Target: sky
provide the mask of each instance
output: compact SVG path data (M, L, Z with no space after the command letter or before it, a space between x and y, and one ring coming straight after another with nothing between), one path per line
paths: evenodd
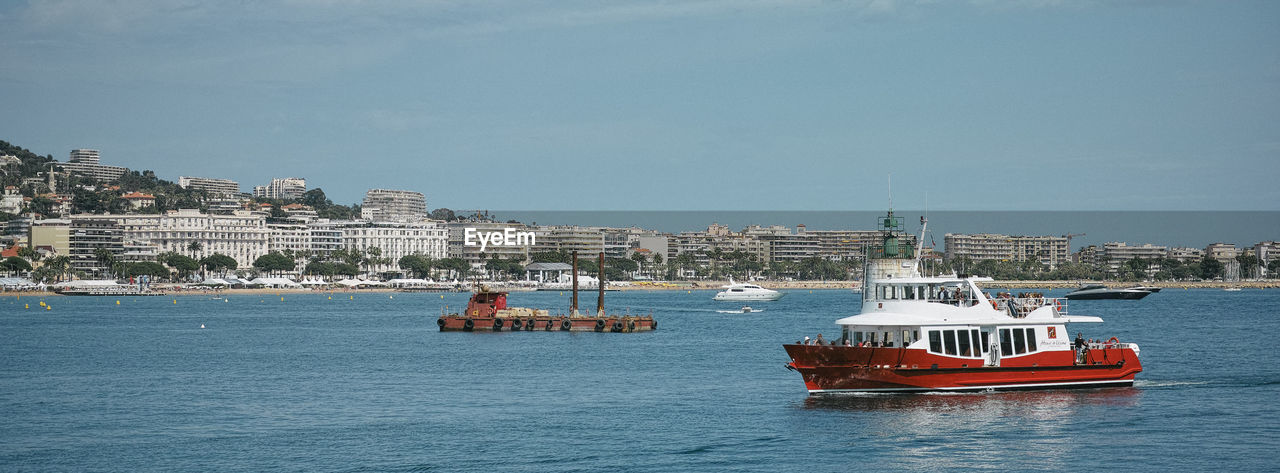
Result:
M276 177L302 177L339 204L357 203L371 187L424 192L430 208L552 210L872 210L886 207L891 183L894 206L943 210L1280 210L1280 1L769 0L605 1L260 0L245 3L190 0L0 1L0 139L65 161L71 148L99 149L103 163L152 170L164 179L192 176L234 179L247 191Z

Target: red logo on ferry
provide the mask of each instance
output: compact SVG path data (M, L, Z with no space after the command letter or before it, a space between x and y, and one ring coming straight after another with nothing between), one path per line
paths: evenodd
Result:
M1056 327L1047 327L1048 334L1048 338L1052 339L1056 338Z

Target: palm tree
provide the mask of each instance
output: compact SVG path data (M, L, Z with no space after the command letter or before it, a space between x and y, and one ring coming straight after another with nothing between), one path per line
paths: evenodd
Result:
M193 259L199 259L197 255L203 248L203 245L198 241L191 241L187 246L188 251L190 251Z
M103 268L104 273L112 271L115 261L115 256L108 248L98 248L94 250L94 255L96 260Z

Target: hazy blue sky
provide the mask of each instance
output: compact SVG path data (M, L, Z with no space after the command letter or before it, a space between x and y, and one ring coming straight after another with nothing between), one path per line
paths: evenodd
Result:
M426 193L429 206L463 209L879 209L885 206L887 174L892 173L896 206L940 210L1151 210L1280 210L1280 2L1216 1L692 1L686 2L269 0L245 2L190 0L33 1L0 3L0 138L64 161L72 148L100 148L105 163L152 170L168 180L187 175L236 179L246 191L272 177L301 176L340 203L356 202L372 187L410 189Z

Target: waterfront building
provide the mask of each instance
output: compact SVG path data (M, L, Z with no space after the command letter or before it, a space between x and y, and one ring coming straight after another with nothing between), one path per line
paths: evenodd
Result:
M1223 262L1233 261L1236 257L1240 255L1240 250L1233 244L1217 242L1207 246L1204 251L1206 257L1214 259Z
M1253 247L1254 253L1260 262L1263 262L1264 265L1269 262L1280 258L1280 242L1274 241L1267 241L1258 243Z
M1204 250L1199 248L1177 247L1170 247L1166 255L1166 258L1179 261L1185 263L1197 262L1203 259L1204 255Z
M5 225L5 235L14 237L17 240L29 238L30 231L33 219L29 217L19 217L9 220Z
M161 214L144 214L85 216L73 216L72 221L95 218L113 220L119 224L123 232L124 239L155 245L158 252L175 252L198 260L215 253L220 253L235 259L239 268L248 268L259 257L268 253L270 234L266 226L266 217L262 214L240 210L228 215L203 213L196 209L180 209ZM192 250L192 243L198 243L199 250Z
M307 191L305 178L290 177L288 178L273 178L269 184L262 186L255 186L253 190L253 196L257 198L263 198L285 200L298 199Z
M1118 273L1121 265L1130 260L1136 258L1149 261L1157 260L1165 257L1168 253L1168 247L1148 243L1138 246L1131 246L1124 242L1109 242L1104 244L1098 258L1101 264L1105 265L1107 273L1114 275ZM1158 265L1150 264L1147 270L1149 276L1160 270Z
M427 213L425 197L422 193L404 190L370 189L366 194L361 207L361 218L365 220L378 221L418 221L427 218Z
M100 163L100 155L98 150L88 149L75 149L70 152L69 159L67 163L55 163L65 171L86 176L100 181L107 182L117 181L128 169L124 167L104 165Z
M99 257L99 250L106 250L116 261L124 252L124 233L118 221L111 218L90 216L72 219L68 242L68 254L71 260L71 268L75 271L84 273L90 277L102 278L109 277L112 269L105 260Z
M944 236L945 253L948 259L966 257L974 261L989 260L1022 262L1035 261L1046 265L1053 270L1059 265L1070 261L1070 251L1066 237L1052 236L1014 236L999 234L953 234L949 233Z
M206 192L211 196L222 197L227 197L240 193L240 187L237 181L226 179L196 177L180 176L178 180L178 185L183 188L187 189L202 190Z
M270 222L266 224L268 235L268 252L277 252L295 256L299 263L305 263L305 256L310 254L312 249L311 229L305 222L288 221L284 222Z
M341 226L343 246L348 249L356 249L366 253L371 248L378 248L384 263L371 265L370 269L376 273L399 271L398 261L404 256L421 255L436 259L446 258L448 251L448 230L436 221L427 220L418 222L349 222Z
M566 253L578 252L580 256L594 257L605 249L604 232L601 227L584 227L565 225L531 227L535 231L536 239L535 245L529 250L530 253L551 252L562 251Z
M471 228L477 233L488 234L510 230L512 232L528 232L533 231L535 235L535 243L539 243L544 236L536 230L518 223L484 222L452 222L445 224L448 234L448 257L462 259L471 265L473 269L481 270L488 259L495 255L505 259L517 259L521 261L528 261L532 246L528 245L495 246L490 244L481 253L481 247L477 245L466 246L466 229Z
M343 232L339 222L332 222L327 219L316 219L308 222L307 226L309 234L310 250L310 254L317 257L322 257L330 255L335 252L344 249L343 244Z
M71 220L67 219L45 219L36 221L31 224L28 242L28 246L37 250L44 250L50 252L55 256L64 256L70 254L70 242Z

